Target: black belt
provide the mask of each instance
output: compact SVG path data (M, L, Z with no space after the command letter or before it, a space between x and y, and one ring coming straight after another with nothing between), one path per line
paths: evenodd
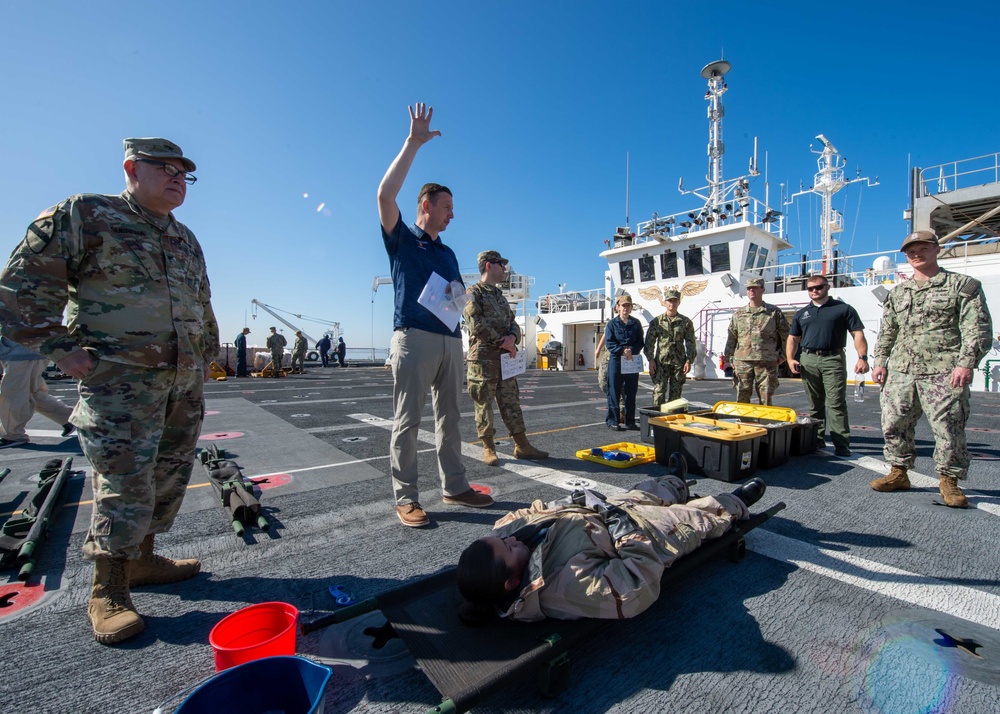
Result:
M823 357L833 356L837 356L843 354L843 348L839 349L826 350L822 350L803 348L801 352L812 354Z

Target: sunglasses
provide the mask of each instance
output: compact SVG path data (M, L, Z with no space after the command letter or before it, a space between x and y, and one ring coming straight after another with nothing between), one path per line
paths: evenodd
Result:
M807 291L821 291L829 287L829 284L821 284L823 285L809 286L807 287Z

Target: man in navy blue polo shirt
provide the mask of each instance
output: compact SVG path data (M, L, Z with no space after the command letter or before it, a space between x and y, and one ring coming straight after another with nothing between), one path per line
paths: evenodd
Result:
M836 456L850 457L850 430L847 407L846 335L851 333L858 356L854 371L855 375L869 372L867 345L859 315L853 307L829 295L829 283L825 276L813 275L807 281L807 289L811 302L795 314L790 326L786 347L786 358L792 373L801 374L803 385L810 403L811 417L820 421L821 446L825 446L826 428L828 425Z
M378 207L384 244L389 257L394 291L394 334L389 348L394 379L394 417L390 445L390 465L397 515L404 526L423 527L431 522L418 501L417 438L428 387L432 392L436 426L438 466L445 504L480 508L491 506L493 499L470 488L461 456L459 397L462 389L463 354L459 328L451 330L417 300L433 272L447 281L462 281L456 256L438 237L453 217L453 196L447 187L430 182L420 189L415 224L406 227L395 201L420 146L442 133L428 129L434 111L420 102L410 109L410 134L384 176L378 190Z

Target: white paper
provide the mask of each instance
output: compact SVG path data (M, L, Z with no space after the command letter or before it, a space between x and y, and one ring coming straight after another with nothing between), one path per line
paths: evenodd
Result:
M426 308L440 320L452 331L456 329L461 315L461 311L447 292L450 283L434 271L432 273L418 298L418 303Z
M502 380L506 380L526 372L526 351L518 351L516 357L511 357L508 352L501 353L500 360Z
M642 358L638 355L634 355L630 360L622 356L621 361L621 374L639 374L642 370Z

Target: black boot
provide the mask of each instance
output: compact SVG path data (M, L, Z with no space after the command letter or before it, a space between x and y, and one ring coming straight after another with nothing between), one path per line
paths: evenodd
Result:
M766 490L766 484L761 478L753 478L748 481L732 492L732 495L740 499L748 508L757 503L764 494Z

